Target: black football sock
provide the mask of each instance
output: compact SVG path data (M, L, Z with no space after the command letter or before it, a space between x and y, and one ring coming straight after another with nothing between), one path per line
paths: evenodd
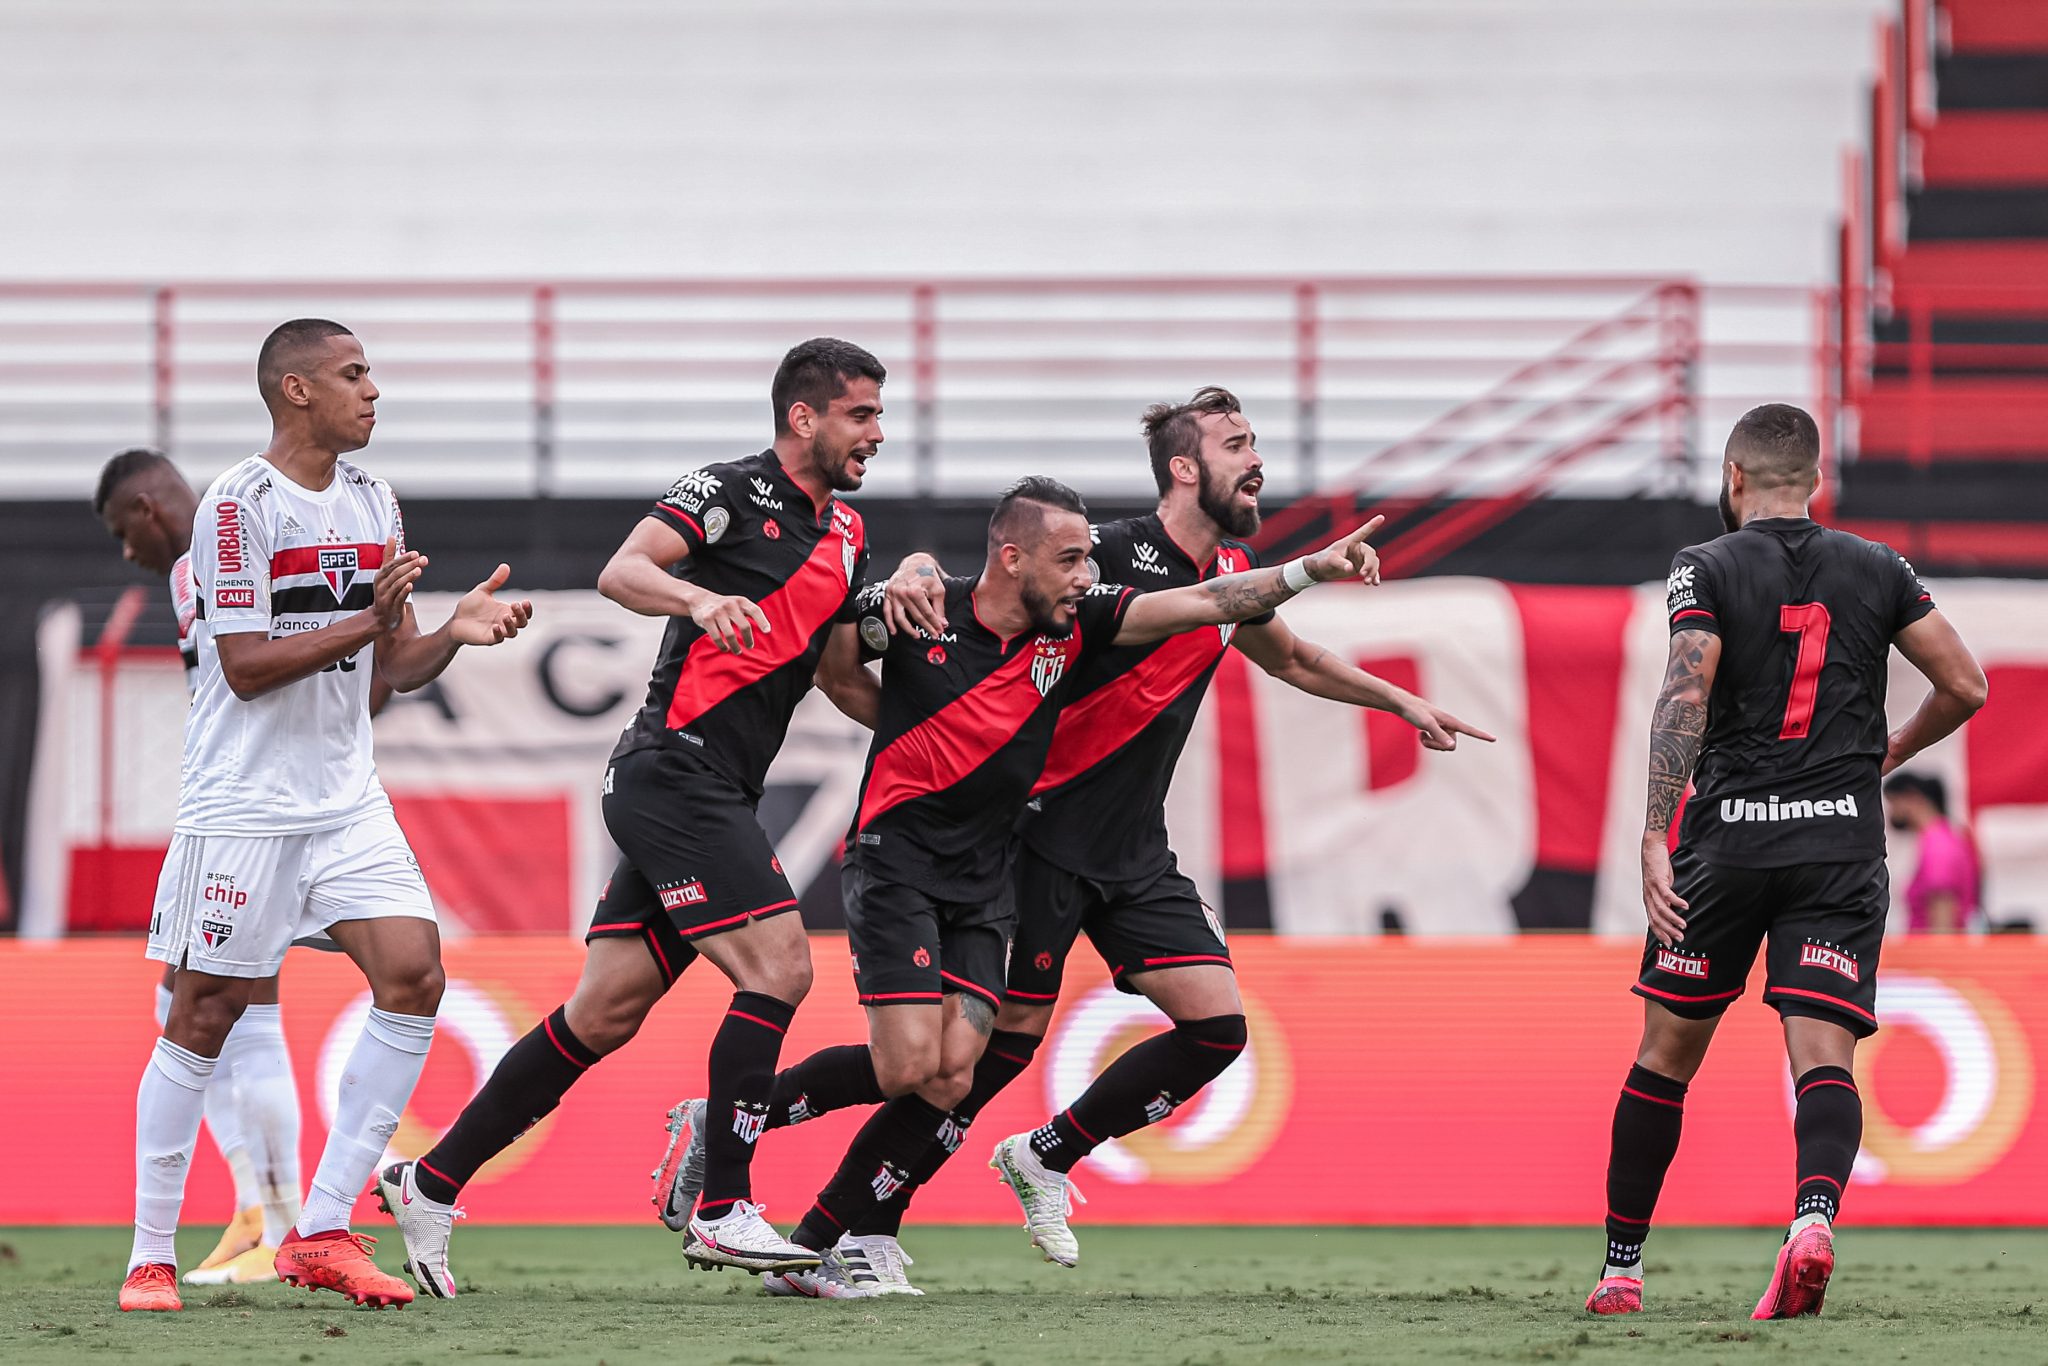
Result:
M844 1232L868 1225L876 1206L889 1200L908 1184L910 1168L948 1120L948 1114L914 1094L893 1099L879 1108L856 1135L842 1163L794 1233L791 1240L813 1250L830 1247Z
M1640 1275L1642 1251L1665 1176L1678 1148L1687 1085L1650 1071L1639 1064L1632 1066L1616 1105L1607 1178L1606 1266L1611 1269L1635 1268Z
M1798 1174L1794 1219L1817 1213L1832 1223L1836 1217L1860 1142L1863 1124L1860 1095L1851 1072L1838 1066L1821 1066L1810 1069L1797 1079L1794 1122Z
M422 1194L440 1203L451 1203L478 1169L557 1107L566 1091L600 1058L570 1031L564 1007L559 1007L507 1050L481 1089L472 1098L440 1141L417 1161L415 1181Z
M884 1234L896 1237L917 1189L934 1177L963 1143L970 1125L987 1103L1027 1070L1042 1038L1026 1033L995 1029L978 1061L968 1095L947 1116L947 1121L910 1168L910 1185L880 1206L851 1231L857 1234Z
M755 1142L765 1130L780 1049L796 1007L766 994L739 990L712 1042L709 1059L704 1185L697 1214L711 1220L728 1214L737 1201L751 1198L750 1167Z
M1101 1143L1163 1120L1228 1067L1242 1053L1248 1038L1245 1016L1233 1014L1175 1023L1173 1029L1138 1043L1114 1060L1070 1107L1031 1135L1032 1147L1048 1170L1066 1172Z
M886 1099L876 1075L868 1044L827 1047L776 1074L770 1091L767 1128L775 1129L806 1121L834 1110L855 1106L879 1104Z

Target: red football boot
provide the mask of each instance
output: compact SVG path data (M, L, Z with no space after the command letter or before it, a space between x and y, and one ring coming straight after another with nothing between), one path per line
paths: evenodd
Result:
M1813 1224L1788 1239L1779 1252L1771 1281L1752 1314L1752 1320L1782 1319L1820 1314L1834 1263L1831 1230L1824 1224Z
M301 1236L295 1228L279 1247L274 1264L278 1277L288 1285L334 1290L361 1306L400 1307L414 1300L414 1292L404 1281L380 1270L371 1259L370 1250L376 1239L342 1229Z

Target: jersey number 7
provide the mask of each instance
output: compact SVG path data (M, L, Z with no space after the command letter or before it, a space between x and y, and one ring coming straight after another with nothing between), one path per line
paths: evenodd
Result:
M1797 740L1807 738L1816 704L1820 673L1824 664L1831 619L1824 603L1781 605L1780 633L1796 633L1798 637L1796 658L1785 711L1779 735L1779 740Z

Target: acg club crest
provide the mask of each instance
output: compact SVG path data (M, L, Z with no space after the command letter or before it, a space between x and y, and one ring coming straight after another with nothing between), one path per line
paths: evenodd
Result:
M1031 668L1031 679L1042 697L1047 695L1063 676L1067 662L1068 651L1063 644L1041 643L1036 646Z
M344 600L348 592L353 586L360 568L360 548L358 547L322 548L319 553L319 572L330 588L338 603Z

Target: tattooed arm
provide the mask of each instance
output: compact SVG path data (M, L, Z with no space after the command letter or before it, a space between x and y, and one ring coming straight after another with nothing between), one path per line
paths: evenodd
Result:
M1142 644L1203 626L1240 622L1265 613L1314 583L1356 577L1375 585L1379 580L1379 557L1365 539L1385 521L1377 516L1367 524L1313 555L1303 557L1289 565L1265 567L1221 576L1197 584L1145 594L1127 608L1116 644Z
M1668 832L1694 771L1706 730L1709 700L1722 643L1718 633L1684 629L1672 635L1666 677L1653 713L1648 766L1648 803L1642 849L1643 900L1651 929L1662 943L1674 946L1684 935L1686 902L1675 894L1668 845Z

